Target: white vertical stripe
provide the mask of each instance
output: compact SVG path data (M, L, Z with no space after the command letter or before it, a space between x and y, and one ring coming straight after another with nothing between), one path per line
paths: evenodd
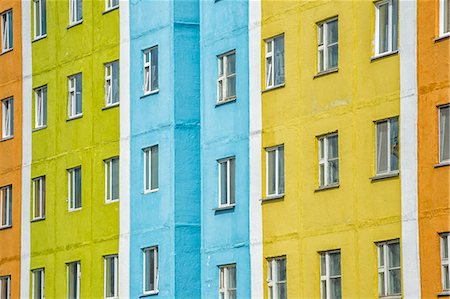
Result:
M21 218L21 271L20 298L29 298L30 296L30 213L30 205L31 167L32 155L31 157L32 141L31 131L32 127L32 66L31 43L31 4L30 0L22 0L21 4L22 14L22 81L22 185Z
M419 253L418 238L418 217L417 154L417 80L416 41L417 35L416 1L399 0L400 60L400 107L401 167L402 177L401 181L402 203L402 274L404 290L404 298L421 298Z
M261 0L249 1L248 37L249 41L249 93L250 105L249 109L250 131L249 158L250 203L249 202L250 230L251 286L251 298L263 298L262 235L262 209L260 201L262 188L261 181L261 123L262 119L261 100L261 81L260 77L261 67L260 63L261 23Z
M119 254L119 298L130 298L129 282L130 264L130 169L130 37L129 14L129 6L130 4L128 0L121 0L119 10L120 19L120 103L120 157L119 161L120 165L120 213L119 217L120 221Z

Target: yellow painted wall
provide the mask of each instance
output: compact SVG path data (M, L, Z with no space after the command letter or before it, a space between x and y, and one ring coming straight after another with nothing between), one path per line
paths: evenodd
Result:
M65 298L67 291L66 263L81 260L81 298L103 298L103 255L118 253L118 241L119 223L118 216L119 202L105 204L104 181L104 164L102 160L119 155L119 107L102 110L105 105L104 86L104 63L119 59L119 9L104 14L105 6L104 1L83 1L83 23L68 29L68 20L69 0L63 1L47 1L47 37L32 43L33 88L47 84L48 94L48 105L47 128L32 132L32 178L46 174L47 194L46 219L31 223L31 269L45 267L45 294L47 298ZM68 91L67 77L82 71L82 118L68 121L67 107ZM68 194L67 169L79 165L82 169L82 210L68 213L67 192ZM33 96L33 125L34 121L34 94Z
M320 298L319 251L341 249L342 298L374 298L378 296L376 242L400 238L401 229L400 177L371 182L371 177L375 175L375 128L374 121L399 115L399 55L394 55L372 61L375 20L375 8L372 1L313 1L291 2L262 0L262 39L285 33L285 86L262 93L263 127L263 148L279 144L285 144L285 196L283 200L263 202L263 258L287 255L287 278L288 298ZM339 45L339 63L338 72L314 78L317 73L317 36L316 23L338 15ZM339 138L339 188L315 192L318 187L318 148L316 136L338 130ZM262 82L265 74L264 44L263 40L261 44ZM267 275L267 266L264 261L264 282ZM265 162L265 152L262 148L262 158ZM265 179L263 180L263 195L265 192ZM263 171L264 179L266 171L264 164ZM267 284L264 291L267 298Z

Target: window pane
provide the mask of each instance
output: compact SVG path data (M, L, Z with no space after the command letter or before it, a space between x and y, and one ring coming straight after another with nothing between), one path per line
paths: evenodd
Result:
M329 174L328 183L331 184L338 183L339 181L339 161L337 160L332 160L334 161L329 161L329 169L328 176Z
M336 135L328 137L328 158L337 158L338 156L338 137L339 136Z
M155 290L155 252L156 251L153 250L149 251L149 258L150 256L149 263L149 277L150 281L149 282L150 290Z
M399 160L399 150L398 129L398 118L394 118L390 120L390 147L391 145L390 152L390 164L391 162L390 169L391 171L398 170Z
M235 159L231 159L229 160L230 166L229 164L230 172L230 183L229 181L230 187L230 204L234 204L235 202Z
M42 270L37 270L33 271L33 284L34 288L33 289L33 298L38 299L43 298L42 287Z
M382 267L384 266L384 245L379 245L378 248L378 252L379 254L378 253L379 266Z
M105 163L106 171L106 198L107 200L111 200L112 199L111 194L111 171L112 165L111 167L112 161L108 161Z
M81 20L82 18L82 0L76 0L77 2L77 21Z
M116 61L112 63L112 103L116 103L119 102L119 63L120 62Z
M41 0L41 12L42 20L41 18L42 30L42 34L46 34L46 0Z
M446 235L442 236L441 245L442 243L442 258L448 258L448 237L449 236Z
M280 147L279 149L278 147L278 194L283 194L284 192L284 147Z
M320 274L322 275L326 275L326 258L325 254L321 254L320 257Z
M151 189L153 190L158 188L159 179L158 176L158 165L159 161L158 156L159 155L158 150L158 146L153 146L151 149Z
M327 38L327 43L330 44L338 42L338 20L334 20L332 21L327 23L328 35L327 33L328 40Z
M81 190L82 192L81 177L81 168L78 168L74 170L75 174L75 207L73 208L81 208L82 197Z
M340 253L330 253L329 256L330 265L329 266L330 273L328 274L331 276L336 276L341 274L341 268Z
M225 286L224 280L224 276L225 268L220 268L219 273L219 288L224 288Z
M323 26L325 25L321 24L319 25L318 26L318 43L319 47L321 45L323 45Z
M378 39L379 47L379 53L383 53L387 51L388 51L389 23L388 7L388 3L377 6L379 7L378 8L379 20L379 25L378 29L379 33L379 41Z
M2 277L0 280L0 298L9 298L8 289L9 281L8 277Z
M6 226L7 224L7 213L8 209L7 198L7 188L3 188L0 190L1 200L1 216L0 214L1 220L1 226Z
M327 299L327 290L326 281L324 280L322 281L321 282L321 299Z
M278 278L277 276L277 281L285 281L286 279L286 259L280 259L276 261L277 268L277 272Z
M377 173L382 173L387 171L388 169L388 160L387 149L388 151L387 144L387 133L388 125L387 121L385 121L377 123L377 152L376 150L377 156Z
M333 299L340 299L342 298L341 289L341 278L334 278L330 279L330 298Z
M335 45L329 46L328 49L328 68L336 68L338 65L338 46L336 43Z
M228 292L229 294L228 299L236 299L236 291L234 290L232 290Z
M319 50L319 55L318 59L319 63L319 71L323 71L324 69L324 52L323 50Z
M284 83L285 78L284 77L284 36L281 36L274 39L275 51L275 85L278 85Z
M228 272L229 276L228 281L228 288L235 289L236 287L236 267L234 266L232 266L228 268Z
M144 166L145 180L144 184L145 188L145 190L149 190L150 188L150 149L146 149L145 151L144 149Z
M41 22L41 18L40 1L38 0L36 0L35 3L34 7L35 11L35 34L36 36L40 36L41 34L40 26Z
M114 270L115 272L114 258L112 257L108 257L106 258L105 259L105 284L106 282L105 289L106 297L111 297L115 296L114 292L115 288L115 278L114 280L115 275Z
M235 66L236 58L236 54L231 54L227 56L227 75L234 74L236 71Z
M157 90L158 88L158 47L156 47L151 50L151 90Z
M272 260L271 260L267 262L268 272L268 278L266 278L270 281L274 280L273 279L272 274L273 273L272 268Z
M325 184L325 168L324 164L320 164L319 167L319 174L320 186L324 186Z
M227 196L228 192L227 187L227 163L225 160L224 162L220 162L220 192L221 190L220 197L220 203L223 205L227 204Z
M392 50L397 50L398 46L398 1L396 0L392 0Z
M388 295L396 294L400 294L401 292L401 288L400 269L395 269L397 270L389 270L389 274L388 272L389 278L389 290Z
M448 106L440 108L440 131L439 129L440 134L439 139L440 137L440 161L446 161L450 159L450 107Z
M442 276L443 274L443 286L444 290L446 290L450 289L450 282L449 267L448 265L444 265L442 271L443 271Z
M112 199L118 199L119 197L119 160L120 159L116 158L112 160Z
M450 32L450 0L444 0L444 33L446 33Z
M389 251L388 260L389 268L396 267L400 267L400 244L398 243L388 244Z
M42 125L46 125L47 123L47 87L44 87L42 90Z
M273 150L269 150L271 151L268 151L268 188L267 188L269 196L270 195L275 194L276 190L275 181L275 171L276 167L275 164L276 162L275 157L275 153L277 153Z
M76 80L76 109L75 113L78 114L82 113L82 74L78 74L75 76Z
M231 97L236 96L236 75L234 75L227 78L227 97Z
M68 286L68 295L69 299L77 299L77 264L75 263L70 263L68 266L68 272L69 277Z
M267 59L266 57L266 86L268 87L273 86L272 78L273 68L272 57L268 57Z
M384 272L380 272L382 273L379 273L378 278L379 292L379 296L383 296L386 295L385 284L385 276Z
M281 283L277 284L278 288L277 287L278 293L278 297L276 298L281 299L285 299L287 298L286 289L286 283Z

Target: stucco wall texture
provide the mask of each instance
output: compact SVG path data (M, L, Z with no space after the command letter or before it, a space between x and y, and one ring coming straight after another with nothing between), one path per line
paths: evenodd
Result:
M119 107L101 109L105 106L104 85L104 64L119 59L119 17L117 9L104 14L105 4L101 1L83 1L83 22L75 26L69 27L69 6L67 1L47 1L47 36L32 43L32 89L46 85L48 93L47 98L48 108L47 127L32 132L32 161L31 178L46 175L46 213L45 220L31 222L31 270L45 267L45 296L49 298L61 298L67 296L67 274L66 263L76 261L81 262L81 298L96 298L103 297L103 255L118 254L118 235L119 231L118 202L105 203L104 160L119 155ZM68 120L68 76L82 72L82 118ZM67 200L68 180L67 169L81 165L82 181L82 209L69 213ZM33 116L35 107L35 96L33 91ZM32 1L30 1L31 10L33 15Z
M375 121L399 115L399 54L372 60L375 22L374 5L371 1L329 1L287 2L262 0L262 40L284 33L285 49L285 86L262 93L262 143L261 160L265 159L264 148L284 144L285 162L285 197L281 200L263 202L263 255L265 259L286 255L289 298L320 298L320 251L341 249L342 294L344 298L378 298L376 242L401 238L401 198L399 177L374 181L370 180L375 174ZM317 38L316 23L338 15L339 45L339 59L337 72L317 77ZM339 188L314 192L318 187L318 136L335 131L339 134ZM261 41L261 81L264 85L265 63L265 44ZM265 195L265 164L263 163L262 191ZM264 277L267 277L267 265L264 261ZM263 290L267 299L267 282Z
M0 276L11 275L11 298L18 298L20 295L20 259L21 237L21 191L22 187L21 183L22 167L22 53L21 32L22 28L21 23L21 1L0 1L0 14L8 10L12 9L13 19L13 49L0 55L0 101L12 97L14 98L14 135L12 139L0 140L0 183L0 187L12 185L12 226L0 230ZM0 124L0 133L3 130L1 122ZM2 107L0 104L0 110L3 114Z
M417 27L418 37L417 53L418 71L418 93L419 97L418 106L418 186L419 208L419 234L420 256L422 298L431 298L442 292L440 257L440 240L439 233L448 232L450 227L450 165L438 167L439 159L439 141L438 110L437 106L450 103L450 38L435 40L439 35L439 1L418 0L418 11Z

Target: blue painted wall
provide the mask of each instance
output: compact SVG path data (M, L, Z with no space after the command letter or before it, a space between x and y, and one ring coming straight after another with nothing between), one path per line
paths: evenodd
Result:
M195 0L147 1L130 0L130 71L131 75L130 98L131 137L130 144L130 195L130 298L138 298L143 292L143 261L142 248L158 245L159 253L159 294L151 298L200 298L200 156L199 152L200 138L199 124L200 112L199 88L200 84L199 53L199 2ZM159 191L147 194L143 193L143 154L142 149L157 144L159 145ZM142 51L158 44L159 72L159 93L143 96L143 56Z
M248 1L201 1L200 6L201 19L200 23L201 81L201 172L202 204L201 208L202 242L201 256L202 264L202 298L217 298L219 294L219 271L218 266L225 264L236 263L237 275L237 298L251 298L250 289L249 218L249 129L248 30ZM216 106L217 80L217 55L236 49L236 84L237 100L220 106ZM236 160L236 205L234 209L218 212L212 210L218 207L218 172L217 159L234 156Z

